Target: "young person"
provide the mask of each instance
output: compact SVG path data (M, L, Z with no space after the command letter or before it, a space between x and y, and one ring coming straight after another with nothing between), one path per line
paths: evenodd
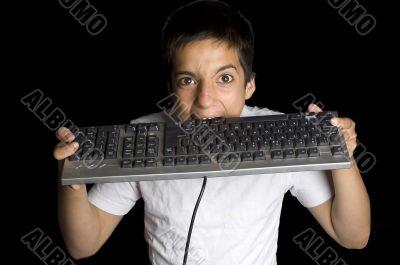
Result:
M367 244L370 230L370 206L367 192L354 159L351 168L347 169L238 176L209 179L198 210L189 249L188 264L238 264L243 265L276 264L277 239L281 207L285 193L289 191L308 209L327 233L342 246L349 248L362 248ZM181 119L265 115L276 113L268 109L246 106L245 101L251 97L256 89L255 78L252 70L254 39L251 25L241 14L222 2L216 1L197 1L180 8L169 17L163 30L163 49L166 68L169 74L168 87L179 101ZM149 246L149 259L154 264L180 264L183 259L190 221L203 179L170 180L97 184L88 193L85 185L60 186L59 207L59 218L61 230L67 247L71 255L76 258L87 257L97 252L106 241L126 213L133 207L138 199L143 198L145 207L145 238ZM61 141L55 148L54 155L56 159L62 160L74 153L78 147L73 135L67 128L62 128L57 132ZM356 146L355 124L350 118L333 118L332 124L341 128L344 133L348 149L351 155ZM163 111L137 119L136 122L165 121L169 118ZM310 105L308 110L316 112L321 110L315 105Z

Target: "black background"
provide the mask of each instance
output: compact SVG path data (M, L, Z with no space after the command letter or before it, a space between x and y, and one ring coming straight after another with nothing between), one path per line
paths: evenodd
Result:
M41 121L20 102L21 97L38 88L76 124L82 126L126 123L134 118L157 110L156 102L167 95L162 76L160 53L161 28L167 15L186 1L125 3L91 0L92 4L107 18L108 25L98 36L92 36L56 1L27 1L5 11L10 17L7 22L4 54L6 65L3 75L7 80L3 94L3 111L6 147L2 154L12 157L7 163L13 170L4 173L3 215L8 224L4 228L8 245L16 254L15 259L28 264L44 264L20 241L20 237L38 227L53 240L52 244L65 250L58 228L57 217L57 163L52 157L52 149L57 142L54 135ZM255 65L257 90L248 104L294 113L293 102L310 92L328 109L338 110L340 115L351 117L357 124L358 139L376 158L377 164L363 176L371 198L373 223L369 245L364 250L346 250L331 240L298 202L288 194L285 198L281 221L278 257L278 264L317 264L293 242L291 238L310 227L349 264L373 264L393 260L396 245L387 242L396 240L394 222L396 177L395 165L384 145L396 141L383 134L383 129L395 126L398 122L395 117L386 120L387 115L396 105L392 90L397 87L391 82L397 69L393 39L395 33L389 12L394 7L374 1L358 1L377 19L377 26L369 35L361 36L325 1L275 1L267 2L249 0L228 2L242 12L252 23L256 38ZM76 261L76 264L147 264L147 251L143 236L143 202L139 201L137 205L123 220L104 247L94 257Z

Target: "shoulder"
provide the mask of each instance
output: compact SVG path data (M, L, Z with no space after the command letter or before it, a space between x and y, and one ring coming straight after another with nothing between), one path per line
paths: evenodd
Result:
M277 111L266 108L260 108L256 106L253 106L253 107L245 105L242 111L241 115L242 117L251 116L256 116L271 115L284 114L281 112Z

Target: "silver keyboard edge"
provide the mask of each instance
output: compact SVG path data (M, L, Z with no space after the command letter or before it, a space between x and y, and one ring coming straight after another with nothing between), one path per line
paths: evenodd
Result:
M134 175L116 175L100 176L97 174L84 174L84 177L76 176L66 177L65 175L61 180L61 184L64 185L93 183L103 183L124 182L147 181L183 179L188 179L201 178L205 176L212 178L215 177L225 177L246 175L265 174L290 172L307 171L322 170L343 169L351 167L351 161L339 161L341 162L328 163L312 164L277 166L260 167L256 168L252 167L248 168L239 168L227 170L201 171L193 172L184 172L149 174L139 174L135 173ZM87 169L80 173L88 173L92 169Z

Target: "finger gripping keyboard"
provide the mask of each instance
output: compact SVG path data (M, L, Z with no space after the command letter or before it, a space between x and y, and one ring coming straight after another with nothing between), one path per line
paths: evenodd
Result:
M181 123L167 122L130 124L79 128L74 133L80 146L76 153L65 161L61 179L63 185L82 183L94 183L172 179L211 177L220 177L287 172L292 171L325 170L344 168L349 168L351 164L343 136L338 129L330 124L330 119L338 114L334 111L325 111L318 113L301 113L233 118L218 118L199 120L192 120Z

